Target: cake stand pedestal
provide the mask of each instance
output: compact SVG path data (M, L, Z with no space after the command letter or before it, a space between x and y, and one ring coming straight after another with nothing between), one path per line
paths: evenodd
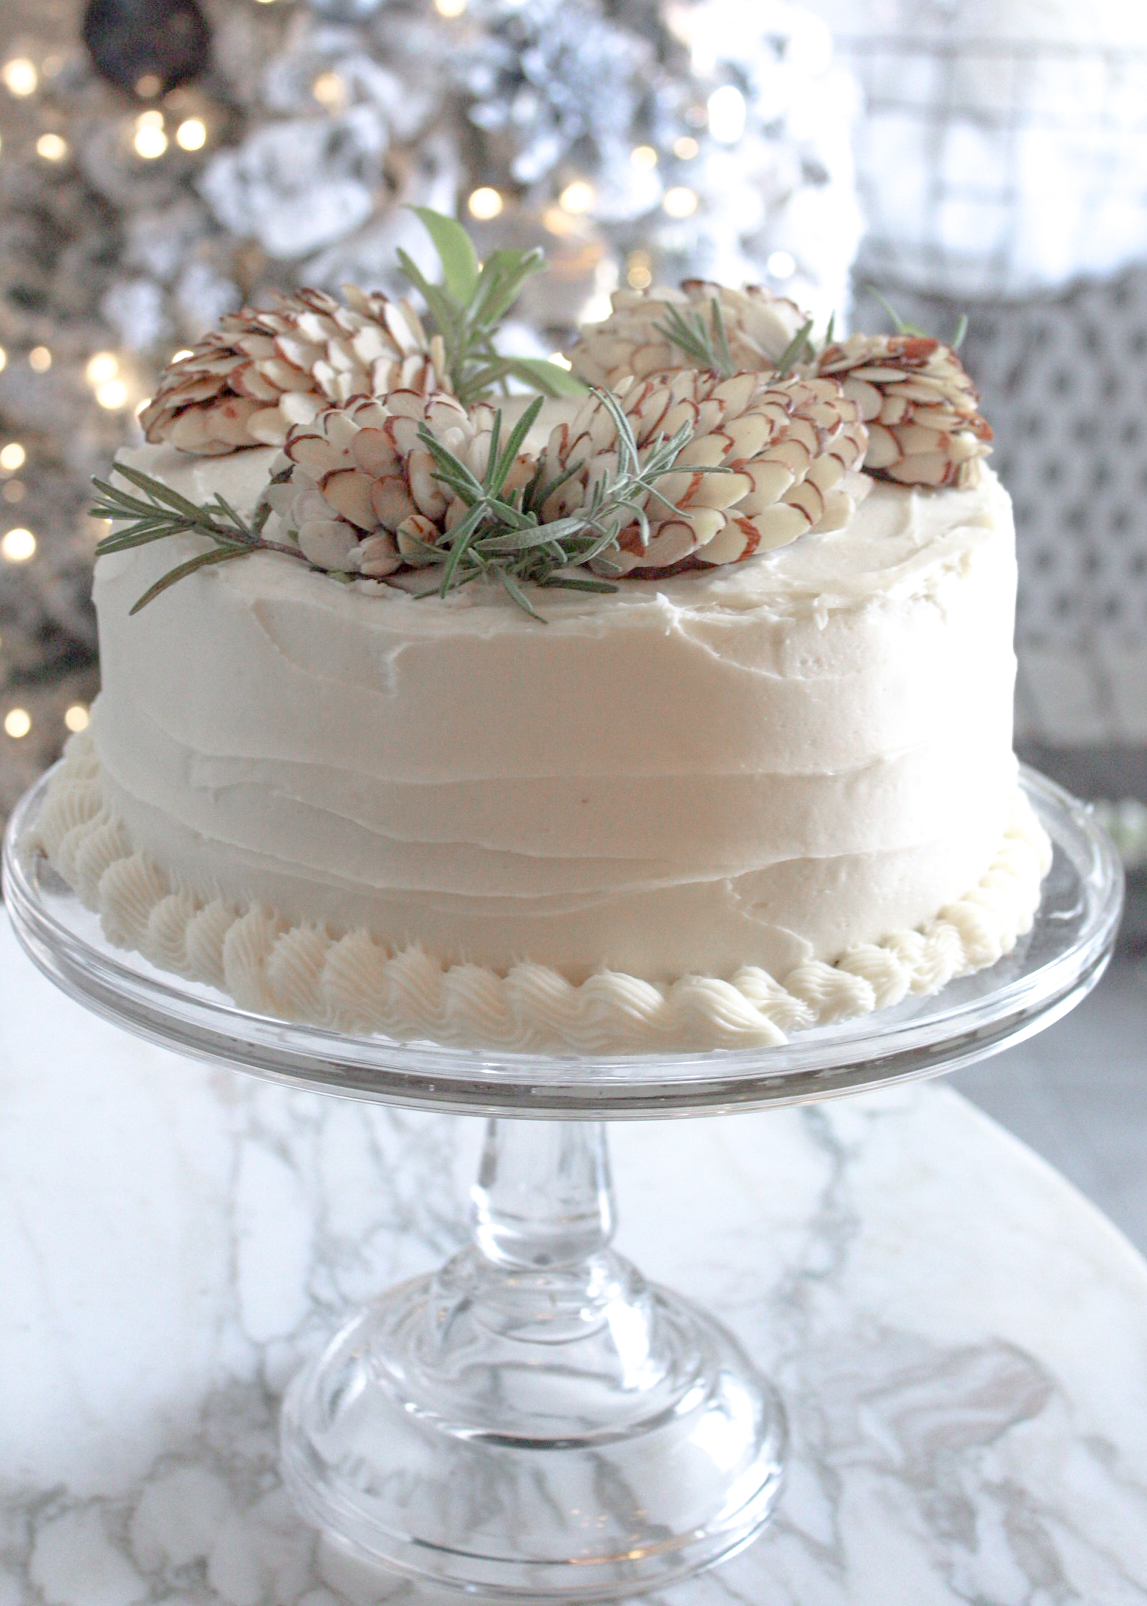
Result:
M5 846L5 889L14 928L33 961L68 993L132 1030L170 1046L290 1084L408 1105L485 1113L491 1119L473 1199L471 1244L435 1274L397 1287L355 1317L292 1384L282 1410L282 1467L301 1508L336 1540L361 1556L434 1584L499 1598L607 1598L665 1585L737 1551L767 1522L784 1481L785 1417L775 1394L728 1332L678 1295L651 1286L608 1246L614 1221L603 1120L615 1117L715 1113L747 1105L803 1102L950 1070L1025 1038L1068 1011L1099 978L1113 945L1122 888L1117 858L1086 810L1041 777L1026 775L1024 784L1056 847L1036 926L1012 955L991 969L877 1016L814 1031L771 1049L731 1053L549 1060L351 1037L246 1014L217 992L165 976L137 955L118 953L37 851L34 825L45 783L32 790L12 818Z

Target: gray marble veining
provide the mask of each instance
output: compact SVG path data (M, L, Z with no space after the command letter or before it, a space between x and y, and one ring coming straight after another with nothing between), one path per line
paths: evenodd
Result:
M658 1598L668 1606L1114 1606L1147 1601L1147 1267L1103 1218L1035 1157L952 1094L926 1087L800 1110L616 1128L613 1147L621 1213L620 1246L648 1272L716 1309L786 1393L796 1444L791 1484L770 1533L730 1564ZM423 1592L355 1565L319 1541L291 1509L276 1474L275 1413L284 1382L348 1311L387 1283L431 1267L458 1244L480 1123L390 1111L285 1091L187 1062L129 1038L59 998L19 955L5 927L0 959L0 1606L342 1606L430 1600Z

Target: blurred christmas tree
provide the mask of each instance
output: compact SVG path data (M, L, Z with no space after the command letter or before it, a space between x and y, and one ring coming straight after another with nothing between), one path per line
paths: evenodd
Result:
M88 481L127 437L162 365L227 310L299 284L397 289L392 263L399 245L427 268L425 235L406 206L420 204L466 217L480 247L542 245L553 270L532 286L511 337L515 351L548 354L575 322L604 315L611 289L695 275L767 283L824 316L843 305L859 229L849 144L851 81L834 66L824 24L785 0L139 0L90 0L81 20L70 0L5 0L0 55L0 714L0 810L5 808L85 717L96 682L89 591L93 531L85 515Z

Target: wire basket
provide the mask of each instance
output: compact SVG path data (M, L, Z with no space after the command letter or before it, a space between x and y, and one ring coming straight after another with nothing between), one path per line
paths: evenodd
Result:
M856 139L860 189L870 228L860 255L863 272L883 283L962 298L1013 298L1061 288L1079 278L1108 276L1147 256L1147 51L1061 44L871 36L840 39L838 48L864 86L867 110Z

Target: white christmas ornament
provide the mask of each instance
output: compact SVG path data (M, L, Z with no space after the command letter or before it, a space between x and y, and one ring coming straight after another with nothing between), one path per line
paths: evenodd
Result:
M374 212L378 169L388 144L385 123L374 107L360 104L338 117L283 120L259 128L235 148L221 151L207 166L198 186L222 225L237 234L253 234L270 256L287 261L302 257L348 235Z
M805 7L782 0L703 0L698 4L670 4L667 14L668 27L688 47L692 69L717 81L705 105L710 142L691 179L705 224L701 246L690 253L693 274L729 283L752 282L767 274L771 288L800 301L821 324L848 308L850 272L864 225L856 195L851 132L860 107L855 80L834 58L832 37L824 22Z

